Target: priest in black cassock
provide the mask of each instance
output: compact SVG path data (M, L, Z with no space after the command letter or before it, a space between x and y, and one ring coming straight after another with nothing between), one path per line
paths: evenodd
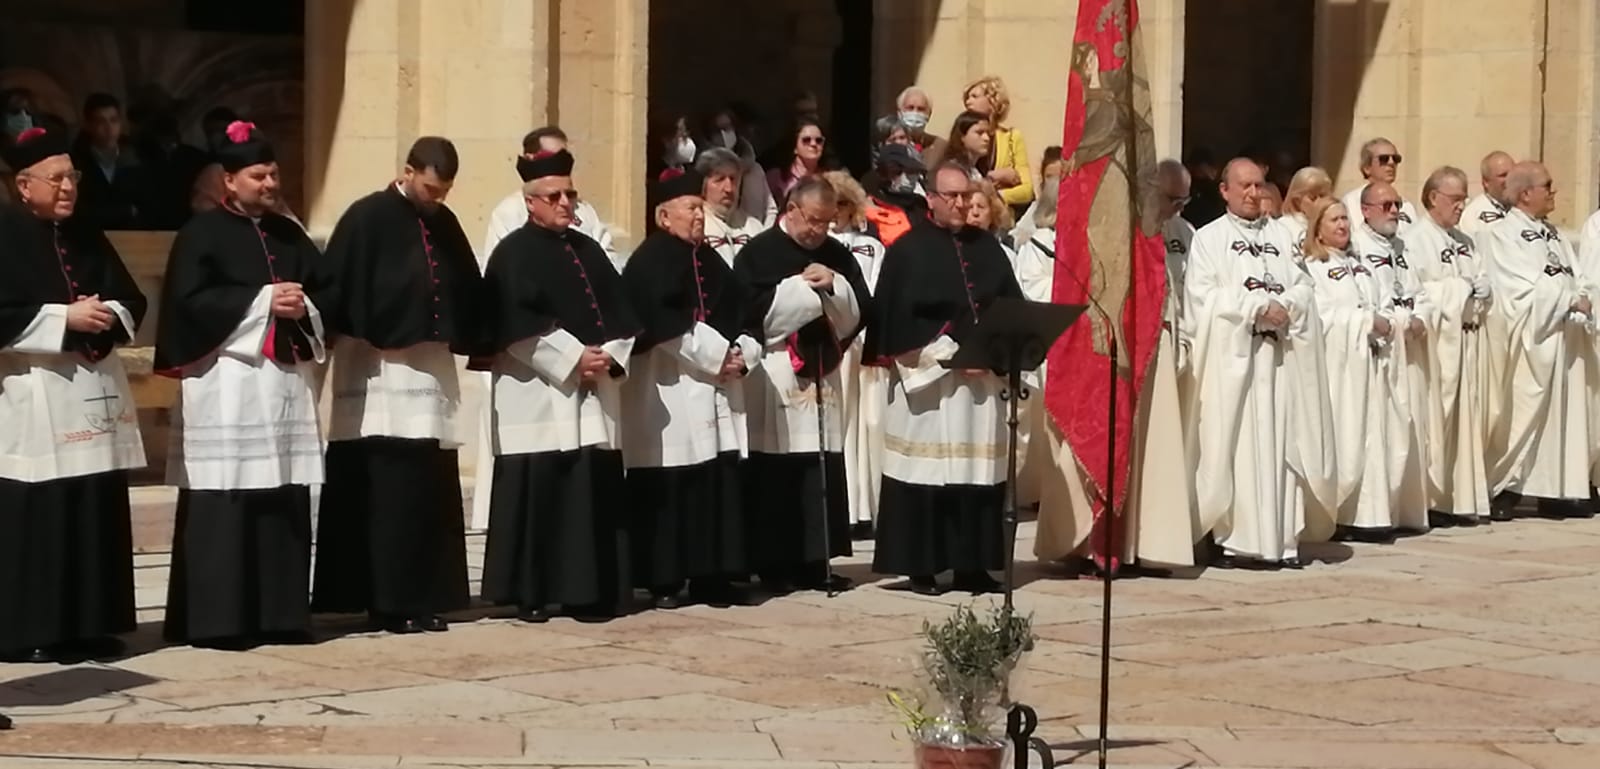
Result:
M21 131L5 154L16 175L17 206L0 209L0 397L0 565L0 659L39 662L116 655L122 647L112 636L135 629L132 542L127 471L146 464L134 403L116 348L132 340L147 303L107 238L94 224L74 216L81 177L69 158L66 137L39 127Z
M577 195L571 176L573 157L565 149L517 159L529 221L500 241L489 258L485 279L492 343L492 443L495 456L482 594L490 604L515 604L523 622L547 622L554 608L581 620L602 621L616 615L631 596L626 529L627 500L620 436L621 390L639 325L609 256L597 242L573 228Z
M947 163L934 171L928 196L932 226L913 227L886 251L868 326L864 361L890 369L890 393L884 417L885 444L884 471L873 568L876 573L908 575L915 593L938 594L937 574L954 570L954 587L974 592L994 592L1002 587L986 572L1002 569L1005 543L1002 524L1006 437L1001 396L1005 381L989 370L949 370L938 364L956 351L985 309L1000 297L1023 297L1009 260L998 241L965 223L973 187L963 166Z
M843 449L843 402L839 367L845 350L859 331L870 301L866 281L851 250L828 234L838 212L834 188L819 175L803 179L790 192L777 226L754 237L735 257L734 272L751 291L745 314L747 330L765 346L745 386L751 453L745 465L747 524L752 566L766 588L781 595L796 586L807 589L847 589L849 581L834 574L831 586L826 561L851 554L850 518Z
M656 608L677 608L686 581L692 600L723 606L745 598L731 583L749 575L742 517L739 461L747 453L742 380L760 353L760 344L740 331L746 293L725 260L704 243L704 205L700 175L669 170L649 190L652 232L631 256L621 276L642 326L633 346L634 358L623 393L623 443L632 515L630 534L634 555L635 585L651 590Z
M440 614L468 605L462 496L458 465L460 392L455 355L466 355L482 344L475 313L482 298L478 263L456 216L443 204L460 165L454 145L442 137L421 137L412 146L398 181L355 202L337 222L324 255L336 289L330 330L334 335L327 479L320 506L312 609L321 612L368 612L376 627L400 634L448 629Z
M155 371L180 379L167 481L179 488L164 634L167 640L217 648L247 648L259 643L308 641L312 525L310 485L323 483L322 437L316 402L316 365L324 360L324 314L330 304L317 269L322 256L297 222L279 214L279 169L272 146L250 122L231 123L215 154L224 171L225 198L218 207L195 215L178 233L168 259L158 329Z

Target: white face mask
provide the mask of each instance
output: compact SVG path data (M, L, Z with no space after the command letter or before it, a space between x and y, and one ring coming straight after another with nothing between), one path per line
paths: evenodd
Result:
M889 189L894 192L903 193L915 192L917 184L916 180L910 173L901 173L890 180Z
M731 129L722 129L719 133L720 142L723 147L728 149L732 149L736 146L737 136L735 132Z
M690 165L694 160L697 147L691 138L685 137L678 140L675 147L669 148L664 159L670 165Z

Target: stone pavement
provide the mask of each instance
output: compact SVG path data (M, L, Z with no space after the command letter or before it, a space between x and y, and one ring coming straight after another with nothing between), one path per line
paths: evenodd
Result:
M235 653L160 647L157 629L167 558L139 555L141 630L121 662L70 666L0 665L0 711L17 716L18 730L0 734L0 767L35 769L122 767L537 767L657 766L708 769L860 769L910 766L909 749L884 701L884 690L908 678L920 624L968 597L914 597L885 579L833 599L806 593L747 608L649 612L598 626L559 620L534 628L477 612L441 635L386 637L360 633L356 617L323 621L319 645ZM1302 572L1211 571L1178 579L1116 583L1112 708L1113 766L1146 769L1600 769L1600 522L1527 521L1406 539L1392 546L1326 545L1312 551L1324 561ZM1042 641L1026 663L1018 695L1037 708L1059 757L1092 764L1098 669L1100 584L1063 579L1047 567L1023 561L1018 603L1034 615ZM843 571L870 581L863 552ZM473 538L472 563L481 566L482 540ZM1018 552L1031 551L1027 525Z

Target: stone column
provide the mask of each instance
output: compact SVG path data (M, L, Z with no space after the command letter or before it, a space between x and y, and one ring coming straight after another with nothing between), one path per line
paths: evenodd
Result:
M560 33L554 58L559 86L554 117L570 136L576 160L575 181L584 196L611 226L619 248L630 249L643 237L645 194L645 138L647 129L649 4L646 0L568 0L561 2Z

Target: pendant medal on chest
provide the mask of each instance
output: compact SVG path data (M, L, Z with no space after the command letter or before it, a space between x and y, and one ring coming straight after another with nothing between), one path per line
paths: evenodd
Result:
M1402 284L1399 280L1395 280L1393 284L1393 289L1395 297L1405 297L1405 292Z
M1551 265L1559 269L1563 267L1563 263L1556 251L1547 249L1547 259L1550 264Z
M1271 293L1282 293L1282 286L1270 270L1263 271L1263 282Z

